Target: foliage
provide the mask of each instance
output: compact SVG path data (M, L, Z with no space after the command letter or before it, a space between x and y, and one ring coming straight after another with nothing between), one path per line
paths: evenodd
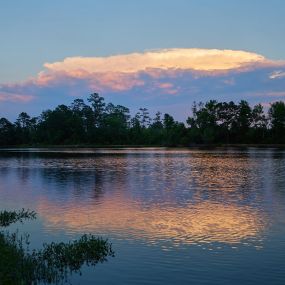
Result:
M106 261L108 256L114 256L111 244L106 240L90 235L83 235L80 239L66 243L61 242L59 243L44 244L42 249L29 251L29 237L27 234L19 235L18 232L12 233L1 231L0 234L0 284L14 285L35 284L41 283L48 284L52 283L57 284L67 282L69 274L76 273L81 273L80 268L85 264L89 266L95 266L98 262L102 262ZM24 209L20 211L4 211L0 212L0 227L6 227L18 221L23 222L24 219L35 219L36 213L32 211L25 211Z
M132 118L128 108L121 105L115 105L111 103L106 103L104 98L97 93L92 93L87 100L90 105L86 104L83 99L75 99L70 106L60 105L53 110L45 110L38 118L32 118L25 112L21 112L14 125L5 118L0 118L0 146L21 145L129 145L152 145L173 146L197 144L242 143L285 143L285 103L281 101L272 104L266 114L261 103L251 107L247 101L242 100L237 104L232 101L228 102L220 102L213 100L203 103L194 103L192 107L192 114L187 119L187 125L177 121L169 114L156 113L152 119L147 108L141 108Z
M36 217L36 213L33 211L23 209L20 211L7 211L5 210L0 212L0 227L6 227L18 221L22 223L24 219L35 219Z
M283 102L276 102L271 105L267 115L264 112L263 106L260 104L256 105L252 108L247 101L242 100L237 105L233 102L219 102L212 100L204 104L200 102L198 105L194 102L192 110L193 115L187 119L187 122L190 127L188 130L191 143L245 143L285 143L285 113L282 106L285 105ZM273 135L279 132L279 137Z
M281 101L271 104L269 111L269 116L272 128L271 130L271 134L275 141L281 143L285 141L285 103Z

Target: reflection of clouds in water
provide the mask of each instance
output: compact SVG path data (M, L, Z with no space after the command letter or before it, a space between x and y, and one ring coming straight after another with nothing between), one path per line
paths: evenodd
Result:
M49 231L53 231L64 228L69 232L81 232L108 233L116 236L120 238L133 239L145 239L152 243L157 243L170 240L173 246L181 244L198 244L220 242L218 243L235 244L250 241L252 244L260 246L260 237L266 222L266 218L259 212L248 206L225 205L220 203L207 202L203 202L182 207L172 207L165 205L150 205L144 209L139 204L127 199L118 197L109 198L101 203L94 205L89 205L70 203L63 206L51 203L44 199L39 203L37 210L44 220L46 226Z
M280 176L284 167L284 153L270 150L258 150L248 151L226 150L216 151L147 149L124 150L100 150L95 154L86 150L82 153L54 153L34 155L31 160L28 156L0 160L0 176L9 184L7 179L14 179L18 184L17 193L23 193L22 187L37 186L38 190L33 192L33 198L40 214L44 219L48 232L63 228L68 232L78 232L89 231L100 234L108 234L121 238L129 238L145 239L150 243L163 243L169 241L172 245L185 244L212 244L216 242L228 244L247 243L256 246L261 245L262 235L272 211L272 205L276 205L277 193L279 204L284 194L277 189L284 189L280 185L283 180ZM25 180L34 183L27 186ZM6 191L0 186L1 193Z

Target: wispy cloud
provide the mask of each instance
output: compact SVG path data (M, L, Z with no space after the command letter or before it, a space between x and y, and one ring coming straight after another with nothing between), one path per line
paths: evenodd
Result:
M275 71L271 73L269 77L270 79L274 79L285 78L285 71L279 70L277 71Z
M34 98L35 97L31 95L17 94L9 92L1 92L1 89L0 91L0 102L12 102L16 103L20 102L25 103L32 101Z

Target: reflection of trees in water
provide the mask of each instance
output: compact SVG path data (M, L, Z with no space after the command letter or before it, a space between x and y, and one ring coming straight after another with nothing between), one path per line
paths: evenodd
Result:
M0 179L5 178L11 173L11 169L8 167L6 166L2 167L1 165L0 170Z
M232 203L251 203L254 199L261 200L264 192L255 190L259 188L264 188L265 182L269 174L271 180L275 180L279 187L283 180L279 175L282 171L282 163L278 165L276 161L280 156L273 151L262 152L256 151L224 151L220 153L213 151L188 152L176 153L166 151L158 153L127 153L118 155L102 154L90 155L84 154L76 155L68 153L42 154L37 155L25 154L20 157L17 153L14 163L17 167L17 178L24 186L29 181L37 180L37 184L50 194L54 193L64 198L99 199L106 194L116 193L121 195L125 194L131 196L134 200L138 200L145 204L165 202L181 204L203 200L226 201ZM7 168L0 168L0 176L2 171L7 172ZM274 170L267 166L271 163ZM281 156L285 155L281 151Z
M104 232L110 231L128 235L138 238L146 238L155 243L161 239L173 239L174 243L220 242L229 243L237 243L249 239L256 240L264 228L267 219L265 213L254 208L253 200L260 202L260 193L256 194L256 176L264 169L246 155L227 155L223 157L212 154L198 154L193 155L181 155L175 156L167 155L139 155L122 158L103 159L96 161L97 167L91 172L71 172L65 176L64 184L66 184L73 175L97 175L95 181L105 194L113 193L103 203L94 207L90 204L86 206L81 198L79 203L72 201L62 210L57 204L51 205L48 200L41 200L38 209L51 228L64 227L75 231L84 229L93 231Z
M244 151L204 151L180 152L169 151L154 153L128 153L117 155L93 155L53 157L40 157L14 162L14 168L8 170L13 178L25 187L27 182L39 191L38 210L51 228L64 228L81 231L83 229L105 232L112 231L140 238L145 237L151 240L157 240L170 238L185 243L198 242L203 239L210 242L218 241L231 243L246 239L257 239L267 223L269 208L277 199L282 200L283 191L284 155L271 150L263 151L252 150ZM7 167L0 168L0 175L7 175Z
M280 151L274 150L276 151L271 151L268 155L268 159L264 163L266 167L267 171L266 176L264 176L264 185L263 189L265 194L264 201L266 201L266 210L272 215L274 220L276 224L281 223L279 224L284 224L284 218L285 206L284 202L285 194L285 151Z
M20 182L21 180L21 185L23 186L27 186L27 185L30 181L31 169L27 167L23 168L18 168L16 169L17 175L19 179Z
M195 199L210 199L222 201L228 201L243 202L248 201L254 197L256 193L256 171L258 172L258 166L257 162L246 157L226 157L205 156L203 157L194 158L192 170L189 179L192 185L192 189L195 193Z
M43 154L35 155L27 154L12 156L5 162L4 167L0 167L0 174L7 178L7 172L18 184L19 191L23 191L30 187L35 187L35 195L44 195L50 200L59 200L65 203L68 201L92 204L102 202L104 197L116 196L125 197L129 203L138 203L145 208L150 208L156 205L166 205L176 207L182 207L191 205L198 205L202 202L224 203L228 205L245 205L253 207L260 207L273 199L283 194L283 185L284 179L282 175L284 171L284 152L271 150L236 150L180 152L171 151L144 153L102 154L91 155L87 154L74 155L69 153Z
M70 195L75 198L83 199L86 198L91 198L97 200L101 198L106 192L110 194L115 191L123 191L125 183L126 171L126 167L122 166L123 161L122 158L112 158L103 157L99 158L67 159L59 161L53 160L49 163L47 161L46 166L52 163L53 167L39 169L43 185L49 191L55 192L56 194L70 198Z
M211 154L202 155L200 154L195 154L179 156L158 156L141 160L136 159L134 166L130 171L128 178L136 195L143 200L156 202L168 200L170 202L181 204L191 202L210 199L223 201L227 200L232 201L236 201L254 198L255 194L254 192L257 180L255 168L259 167L256 162L246 157L224 157Z

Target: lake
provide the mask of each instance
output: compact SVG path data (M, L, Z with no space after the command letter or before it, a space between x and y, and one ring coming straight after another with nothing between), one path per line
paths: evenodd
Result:
M43 242L72 240L85 233L90 233L107 238L113 245L115 256L107 262L94 267L84 268L82 276L73 275L71 284L265 284L285 284L285 149L273 149L246 148L184 149L144 148L135 149L33 149L0 149L0 209L15 209L28 208L38 212L38 219L19 226L21 231L30 232L33 247L40 247Z

